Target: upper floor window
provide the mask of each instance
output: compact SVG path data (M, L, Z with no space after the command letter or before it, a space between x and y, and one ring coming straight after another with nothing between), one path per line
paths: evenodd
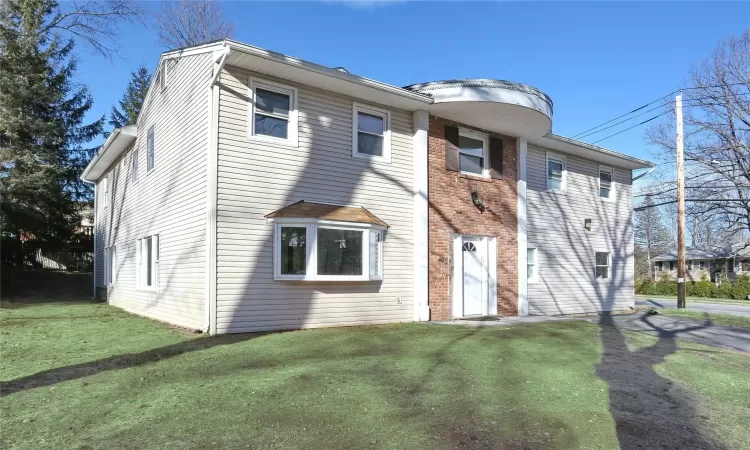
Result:
M612 168L604 167L599 167L599 194L600 198L608 200L614 200L614 172Z
M357 157L374 158L390 161L390 115L387 111L361 105L355 103L353 106L353 156Z
M159 71L159 83L161 91L165 90L167 86L167 60L164 60L161 65Z
M147 172L153 169L155 164L155 125L151 125L148 130L147 135Z
M609 252L595 252L595 261L596 267L595 269L596 279L605 280L610 278L611 256Z
M548 153L546 158L547 178L547 189L553 191L565 191L566 165L565 158L560 156Z
M250 86L252 99L251 118L251 135L257 137L290 143L296 146L297 140L297 109L296 105L297 89L273 83L251 80Z
M134 184L138 181L138 149L134 148L132 152L131 167L131 179Z
M102 188L104 192L103 204L106 208L107 207L109 203L109 189L108 176L106 176L101 179L101 188Z
M488 158L487 154L488 142L488 136L483 134L461 129L459 129L458 145L459 155L459 164L460 172L468 174L483 176L487 176L487 164Z

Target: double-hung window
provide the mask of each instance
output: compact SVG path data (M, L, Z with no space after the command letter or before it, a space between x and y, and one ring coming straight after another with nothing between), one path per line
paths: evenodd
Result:
M147 172L150 172L154 168L155 162L155 125L152 124L149 128L147 132Z
M459 168L461 173L488 177L488 136L483 134L470 131L469 130L459 129L458 145L459 155Z
M547 180L547 189L551 191L557 191L561 192L565 190L566 162L564 157L548 153L546 158Z
M138 148L134 148L132 152L131 166L131 179L133 183L137 183L138 179Z
M105 270L104 274L105 278L105 286L114 286L116 279L116 248L113 246L105 248Z
M156 234L144 237L137 240L136 245L136 261L137 265L136 280L137 287L144 289L149 289L156 290L158 286L159 250L159 235Z
M297 145L297 132L298 126L297 121L298 113L296 105L297 101L297 90L294 88L264 81L251 80L250 85L252 102L251 109L251 136L259 138Z
M537 248L527 248L527 281L532 282L537 281L537 273L538 269L537 262Z
M390 115L387 111L353 103L353 156L357 157L379 159L390 161L390 138L391 134L390 127Z
M599 194L600 198L611 201L614 200L615 191L614 190L614 171L612 168L604 167L599 167Z
M346 223L334 223L326 221L298 219L297 223L284 221L275 223L275 237L274 278L280 280L360 281L382 279L383 261L383 228L368 224Z
M610 278L611 254L608 252L595 252L595 273L596 279L601 280L606 280Z

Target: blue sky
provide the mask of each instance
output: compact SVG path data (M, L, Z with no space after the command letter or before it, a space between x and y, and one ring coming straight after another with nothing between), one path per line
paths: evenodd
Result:
M525 2L439 2L369 2L360 5L353 2L224 2L225 13L236 22L236 40L329 66L344 66L352 73L399 86L426 81L456 78L497 78L527 83L544 91L554 100L554 133L571 136L671 92L684 85L689 69L708 55L719 41L750 27L750 3L688 2L639 3ZM156 31L142 26L129 26L123 29L119 56L110 62L79 45L78 81L88 86L96 100L90 119L109 112L124 90L131 70L144 63L153 71L162 50L156 43ZM598 144L615 150L647 159L653 156L644 139L644 125ZM585 139L591 142L621 129L615 128ZM650 118L649 114L622 127Z

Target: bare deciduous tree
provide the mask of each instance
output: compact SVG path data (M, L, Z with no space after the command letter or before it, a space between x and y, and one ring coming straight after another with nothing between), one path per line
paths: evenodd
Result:
M689 203L689 214L712 227L719 226L719 232L729 239L740 236L745 237L750 229L750 29L738 37L732 37L720 44L709 58L691 71L689 85L684 92L684 135L686 166L686 197ZM647 135L650 142L657 145L663 150L662 160L675 161L674 109L671 121L649 128ZM673 202L676 194L674 178L670 175L658 181L656 185L647 189L658 202Z
M224 17L221 5L215 0L171 0L162 2L160 9L153 14L158 30L158 40L159 44L171 49L192 46L220 39L233 37L234 29L234 23Z
M142 2L131 0L71 0L63 3L62 8L58 8L57 2L50 2L50 15L46 24L40 30L40 35L57 32L67 33L91 46L95 51L107 57L112 57L117 51L116 41L120 34L120 26L123 21L130 21L139 19L143 13Z
M664 223L662 215L658 208L646 208L635 213L635 222L634 235L636 247L636 271L638 276L648 276L648 278L653 279L653 265L652 258L668 251L674 244L675 240L667 225ZM646 198L644 202L645 207L653 204L652 198Z

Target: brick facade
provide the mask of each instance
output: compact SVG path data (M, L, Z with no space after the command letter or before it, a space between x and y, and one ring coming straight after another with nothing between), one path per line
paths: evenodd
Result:
M452 125L470 129L474 128L430 115L428 142L429 236L429 300L431 320L445 320L451 317L453 236L460 235L493 236L497 238L497 297L499 315L516 315L518 298L517 195L517 162L516 139L481 130L476 130L503 139L503 179L488 179L465 175L446 169L445 156L446 146L451 144L445 140L445 125ZM472 191L476 191L483 200L486 208L483 212L474 205L471 198Z

